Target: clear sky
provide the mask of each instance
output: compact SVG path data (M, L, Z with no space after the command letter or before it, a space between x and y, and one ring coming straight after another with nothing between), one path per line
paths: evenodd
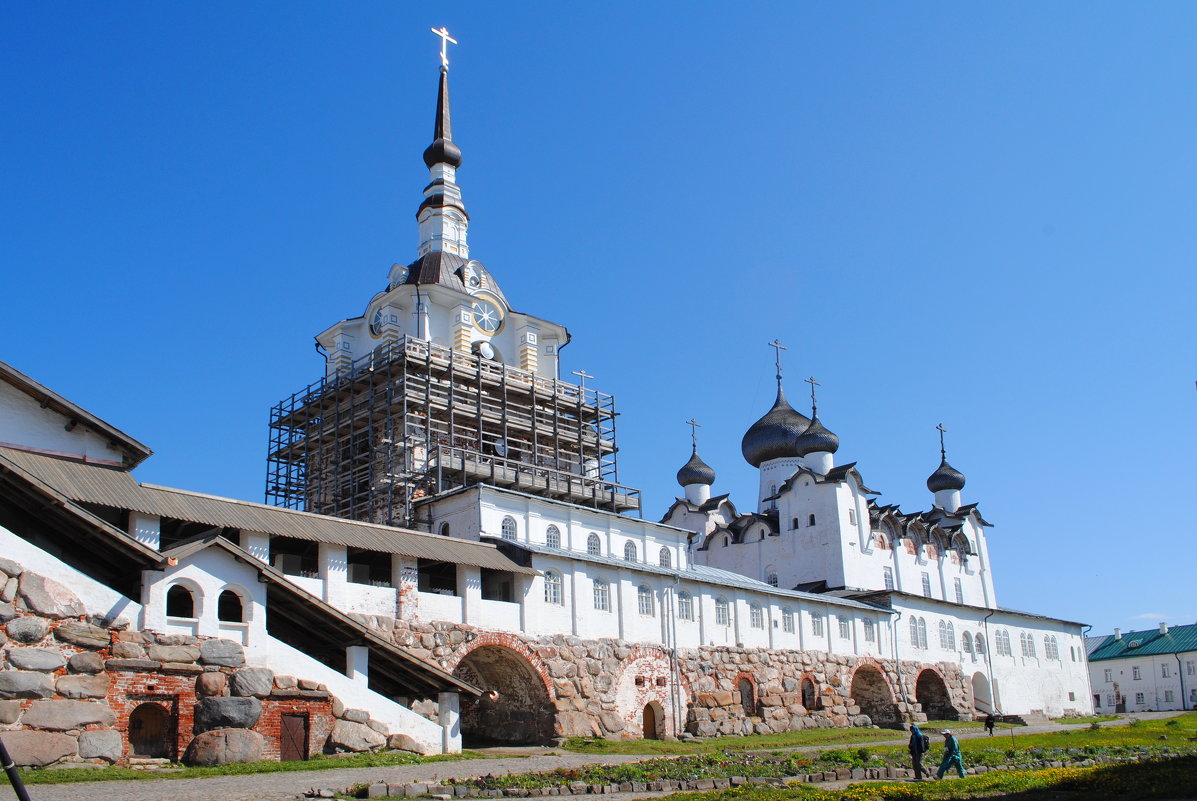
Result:
M678 490L673 475L688 457L690 417L701 421L699 450L742 511L753 507L756 476L740 455L741 434L773 401L772 338L783 340L789 396L802 409L806 375L821 381L820 415L882 501L913 511L930 507L924 478L938 465L936 423L947 425L949 458L969 479L963 494L994 524L989 540L1000 604L1093 623L1096 631L1197 621L1194 591L1194 299L1197 294L1197 83L1194 3L511 3L10 3L0 7L0 224L1 358L149 444L157 453L136 473L143 481L262 501L269 406L322 375L312 336L338 319L360 315L394 263L413 261L439 62L431 26L446 25L461 43L452 53L453 132L465 155L458 176L471 217L471 254L488 265L517 309L567 324L574 340L562 353L565 372L586 368L619 402L620 481L645 490L645 517L658 519Z

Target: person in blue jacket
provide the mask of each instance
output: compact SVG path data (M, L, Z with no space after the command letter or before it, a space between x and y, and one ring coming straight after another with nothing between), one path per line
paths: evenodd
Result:
M944 729L940 732L945 738L945 750L943 758L937 774L937 779L942 779L949 767L954 766L961 778L965 778L965 771L963 766L959 743L949 730Z
M911 758L916 781L922 780L924 772L922 761L923 754L928 750L928 745L927 738L922 733L917 724L910 723L910 738L908 744L908 748Z

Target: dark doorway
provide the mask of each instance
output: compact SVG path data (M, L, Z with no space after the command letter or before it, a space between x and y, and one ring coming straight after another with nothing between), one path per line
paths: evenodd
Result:
M819 701L813 681L808 678L804 678L801 683L801 689L802 705L806 708L808 712L819 709Z
M916 683L916 700L922 707L929 720L959 720L959 712L951 703L948 691L943 679L935 671L928 669L919 674Z
M172 758L174 735L174 725L170 714L161 704L146 702L136 707L130 715L128 733L131 756L145 758Z
M747 717L751 717L756 715L756 710L755 691L752 682L746 678L741 678L738 683L738 690L743 713Z
M643 737L646 739L659 739L659 717L656 707L654 703L648 703L643 710Z
M872 724L883 727L897 727L901 725L901 717L893 695L880 671L871 665L863 665L856 670L850 686L850 696L860 708L862 714L868 716Z
M466 747L491 744L545 745L555 734L556 711L543 682L533 667L524 656L512 649L497 645L486 645L468 653L452 674L484 689L484 695L475 701L463 701L460 718L463 743Z
M285 714L280 716L280 761L303 761L309 759L308 744L308 720L307 715Z

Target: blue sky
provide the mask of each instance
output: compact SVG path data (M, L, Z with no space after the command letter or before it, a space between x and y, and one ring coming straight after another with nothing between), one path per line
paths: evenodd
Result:
M10 4L0 9L0 62L6 111L0 118L1 357L146 442L157 452L137 473L142 480L261 501L269 406L322 374L312 336L338 319L360 315L393 263L413 260L439 60L430 26L446 25L462 43L451 52L454 134L466 158L458 176L472 220L470 243L518 309L567 324L574 340L562 353L566 372L583 368L619 400L620 480L646 491L646 517L658 519L677 490L673 475L688 456L688 418L700 420L700 451L742 510L752 506L756 477L738 452L742 433L772 402L772 338L783 340L790 398L803 401L806 375L820 379L820 418L842 438L839 462L856 461L869 486L910 512L930 506L924 478L937 466L936 423L947 425L950 456L988 520L1000 604L1094 623L1095 631L1197 621L1191 562L1195 400L1193 299L1197 294L1197 84L1191 43L1197 5L1176 3L755 3L449 4L222 3Z

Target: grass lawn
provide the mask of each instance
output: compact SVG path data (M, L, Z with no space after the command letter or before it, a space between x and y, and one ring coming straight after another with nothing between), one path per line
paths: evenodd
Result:
M1099 722L1104 722L1118 720L1121 716L1112 714L1110 715L1103 715L1080 717L1052 718L1053 722L1060 724L1077 724Z
M586 738L572 738L564 744L564 749L572 752L594 754L671 755L712 753L730 751L762 750L894 740L901 741L907 737L906 733L889 729L855 728L845 729L827 728L785 732L777 734L712 738L700 743L692 743L658 740L638 740L614 741Z
M984 728L984 721L962 720L956 721L941 720L927 722L918 725L927 734L937 733L945 728L954 732L965 730L980 730ZM1017 729L1022 727L1015 724L1007 724L995 722L995 732L999 730Z
M344 757L315 756L306 761L290 762L267 761L208 767L185 767L170 773L158 773L116 766L92 769L21 768L20 773L26 784L38 784L128 780L160 780L301 771L315 771L345 768L378 767L483 758L488 756L477 752L464 751L460 754L431 756L425 757L407 753L356 754Z

